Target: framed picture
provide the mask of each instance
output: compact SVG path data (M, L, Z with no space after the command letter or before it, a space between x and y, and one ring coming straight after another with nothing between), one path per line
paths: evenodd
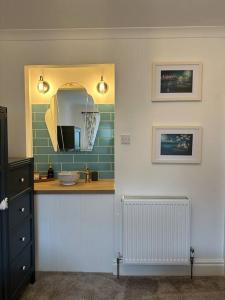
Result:
M153 126L152 159L152 163L187 163L196 164L201 162L201 156L202 134L202 128L198 126Z
M152 96L152 101L200 101L202 97L202 63L153 63L153 69Z

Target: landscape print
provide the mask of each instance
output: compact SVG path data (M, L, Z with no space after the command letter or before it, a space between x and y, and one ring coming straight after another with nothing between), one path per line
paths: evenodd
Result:
M193 91L193 70L161 70L161 79L160 92L163 93L192 93Z
M188 156L192 156L193 138L193 134L161 134L161 155Z

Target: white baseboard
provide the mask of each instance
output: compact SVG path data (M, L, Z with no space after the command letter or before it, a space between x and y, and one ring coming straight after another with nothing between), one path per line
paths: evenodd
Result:
M175 266L167 265L131 265L120 263L120 275L123 276L190 276L190 265L185 266L173 265ZM220 259L196 259L193 270L193 276L224 276L224 260ZM117 273L117 266L115 262L113 265L113 274L116 275Z
M194 265L194 275L199 276L224 276L224 260L222 259L196 259L196 263Z

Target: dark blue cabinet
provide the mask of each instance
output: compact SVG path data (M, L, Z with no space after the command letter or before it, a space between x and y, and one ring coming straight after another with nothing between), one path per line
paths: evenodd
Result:
M3 275L4 277L3 264L3 258L1 254L0 259L0 300L3 300L4 294ZM0 232L0 253L4 252L3 251L2 234L2 232ZM2 217L0 213L0 225L2 228Z
M0 107L0 300L11 300L18 299L26 285L35 281L35 271L34 219L33 190L33 158L20 158L8 159L7 142L7 112L5 108Z
M0 254L1 252L0 259L0 300L6 299L5 298L6 290L6 286L7 282L5 280L5 276L7 272L6 267L7 267L5 263L6 239L6 231L5 233L6 225L6 221L7 219L2 200L6 199L6 173L8 160L7 147L7 109L3 107L0 107L0 206Z

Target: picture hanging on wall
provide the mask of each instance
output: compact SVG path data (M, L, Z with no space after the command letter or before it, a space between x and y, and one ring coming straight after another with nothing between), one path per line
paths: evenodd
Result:
M202 128L198 126L153 126L152 157L152 163L174 163L197 164L201 162L202 133Z
M153 72L152 76L153 80L152 85L152 101L200 101L202 98L202 63L153 63Z

